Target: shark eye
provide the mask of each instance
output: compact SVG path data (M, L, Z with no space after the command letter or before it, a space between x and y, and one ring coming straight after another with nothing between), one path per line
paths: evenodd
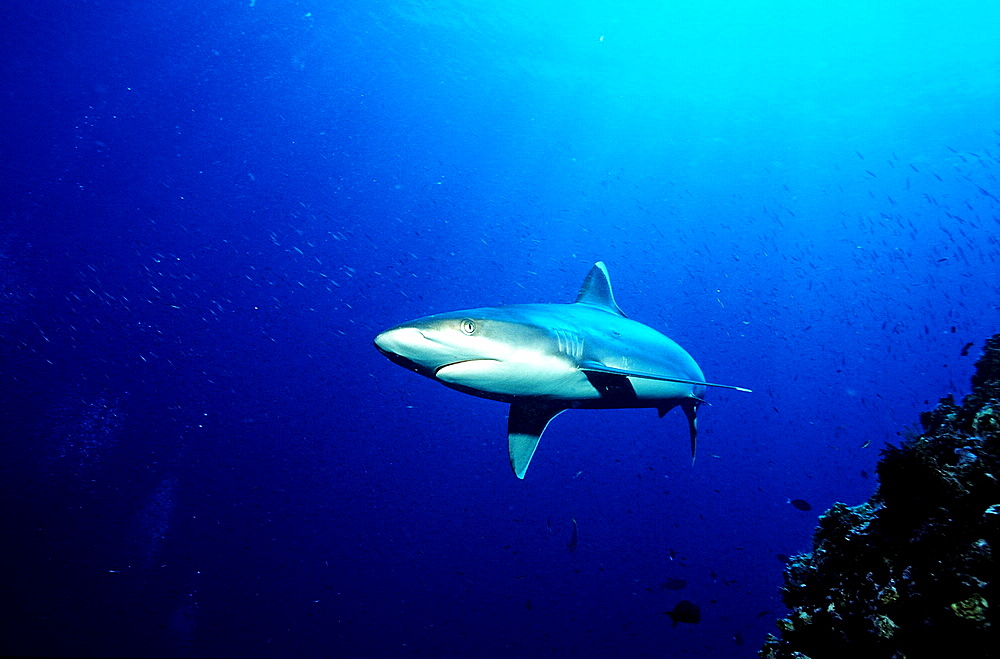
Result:
M460 328L463 333L467 335L471 335L475 333L476 329L476 324L473 320L469 319L463 319L460 324Z

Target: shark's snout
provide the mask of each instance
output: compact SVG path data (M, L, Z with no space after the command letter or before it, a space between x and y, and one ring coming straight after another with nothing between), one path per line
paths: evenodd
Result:
M397 327L384 331L375 337L374 344L385 355L396 355L404 357L411 357L420 350L426 343L427 339L421 331L412 327Z
M447 361L440 353L440 346L419 329L411 326L398 326L385 331L376 336L374 340L375 347L391 361L428 377L433 377L435 369Z

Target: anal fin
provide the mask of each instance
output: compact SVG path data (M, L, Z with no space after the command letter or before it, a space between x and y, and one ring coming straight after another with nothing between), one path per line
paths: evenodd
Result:
M519 479L523 479L538 444L541 435L550 421L557 415L567 408L561 406L536 402L516 402L511 404L508 419L508 443L510 463L514 472Z

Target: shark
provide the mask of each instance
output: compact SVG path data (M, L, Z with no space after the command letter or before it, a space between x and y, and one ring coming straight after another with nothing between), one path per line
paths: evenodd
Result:
M602 409L655 408L661 417L678 405L688 420L692 464L695 458L697 442L697 412L709 387L751 392L748 388L707 382L698 364L681 346L657 330L627 317L615 301L607 268L601 260L592 266L573 303L528 303L479 308L434 314L399 324L376 335L373 345L391 361L460 392L509 404L508 423L508 451L511 467L518 478L523 479L544 431L552 419L568 409Z

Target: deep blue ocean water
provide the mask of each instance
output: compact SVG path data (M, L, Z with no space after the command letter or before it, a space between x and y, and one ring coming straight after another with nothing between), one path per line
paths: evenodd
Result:
M96 1L5 5L0 58L0 414L4 619L1 649L16 654L199 656L752 657L783 611L778 592L785 556L808 549L817 515L834 502L861 503L875 490L878 452L945 394L964 394L983 339L1000 329L1000 10L990 2L691 3L182 1L170 3ZM506 303L571 301L594 261L606 261L622 309L681 343L711 380L750 387L754 394L714 390L700 414L699 461L691 466L684 415L643 410L569 411L551 423L524 481L511 474L506 452L506 405L456 393L388 362L370 343L381 329L429 313ZM701 622L672 625L666 613L684 599L701 607Z

